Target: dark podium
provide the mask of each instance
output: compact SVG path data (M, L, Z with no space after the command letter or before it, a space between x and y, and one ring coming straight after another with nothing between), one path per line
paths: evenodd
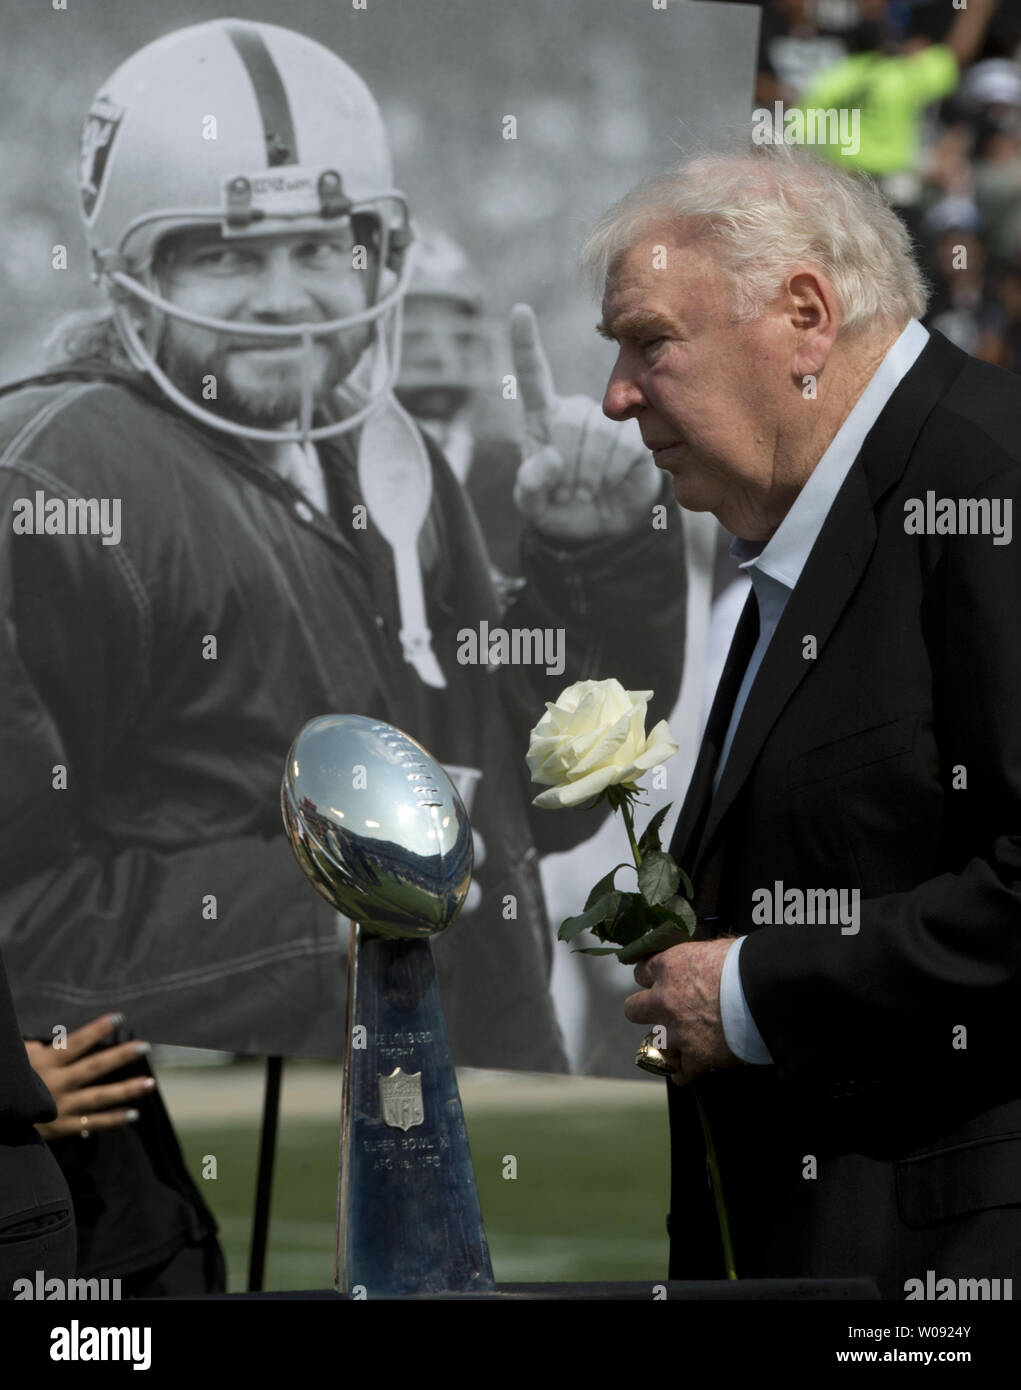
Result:
M465 1301L480 1302L593 1301L803 1302L878 1301L880 1296L875 1283L865 1279L740 1279L703 1281L651 1281L497 1284L489 1290L398 1295L370 1300L376 1302ZM331 1290L309 1290L207 1296L203 1301L236 1301L259 1300L292 1301L359 1301L350 1295Z

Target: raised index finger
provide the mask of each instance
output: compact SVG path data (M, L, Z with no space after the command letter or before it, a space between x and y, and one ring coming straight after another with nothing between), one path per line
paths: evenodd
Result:
M555 403L556 395L551 369L540 339L536 315L528 304L516 304L510 312L510 336L514 369L526 415L526 427L529 433L541 443L547 443L549 434L548 417Z

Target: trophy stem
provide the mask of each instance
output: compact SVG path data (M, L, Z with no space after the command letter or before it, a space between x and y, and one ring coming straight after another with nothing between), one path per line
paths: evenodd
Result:
M360 928L353 935L349 968L349 1011L342 1126L336 1286L346 1292L369 1297L493 1289L493 1278L462 1108L448 1042L430 946L427 940L381 939Z
M354 1060L353 1056L355 1023L357 1016L357 985L360 932L359 923L350 921L347 986L346 1040L340 1124L340 1138L338 1174L337 1221L334 1273L334 1288L340 1292L349 1292L347 1259L350 1193L350 1181L351 1105Z

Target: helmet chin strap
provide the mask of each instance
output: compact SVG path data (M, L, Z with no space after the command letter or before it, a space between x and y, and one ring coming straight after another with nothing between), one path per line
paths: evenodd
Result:
M396 283L372 306L356 314L323 323L267 325L216 319L181 308L122 270L104 271L110 286L114 320L131 362L147 374L184 413L207 425L239 437L270 442L311 442L336 437L359 427L386 402L399 375L403 299L412 271L412 257L406 255ZM300 338L302 350L301 399L298 420L293 428L265 429L233 420L201 406L186 395L157 362L156 355L169 318L176 318L219 333L267 338L267 347L282 339ZM340 420L312 428L316 402L312 379L312 350L317 339L356 327L363 323L372 324L373 340L361 356L370 358L367 398L359 405L356 391L335 390L333 396L355 408ZM150 321L156 327L157 339L152 350L144 342L132 312L140 299L151 308ZM361 361L353 371L360 374Z

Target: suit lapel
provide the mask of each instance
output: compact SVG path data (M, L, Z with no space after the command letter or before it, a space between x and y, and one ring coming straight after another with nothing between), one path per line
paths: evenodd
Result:
M803 637L814 636L819 656L867 567L877 539L875 508L882 496L900 480L925 419L969 359L938 334L934 335L890 399L864 443L829 512L767 650L748 697L715 797L712 793L713 778L732 709L758 631L757 604L751 594L736 631L671 847L673 855L695 880L706 866L726 815L736 799L777 719L815 663L803 656ZM711 910L712 889L696 894L700 911ZM717 875L708 872L710 885Z
M709 807L696 864L701 860L746 778L776 720L815 663L804 656L804 638L812 636L820 653L866 568L876 541L876 525L864 473L855 465L843 484L767 649L748 696L714 799Z

